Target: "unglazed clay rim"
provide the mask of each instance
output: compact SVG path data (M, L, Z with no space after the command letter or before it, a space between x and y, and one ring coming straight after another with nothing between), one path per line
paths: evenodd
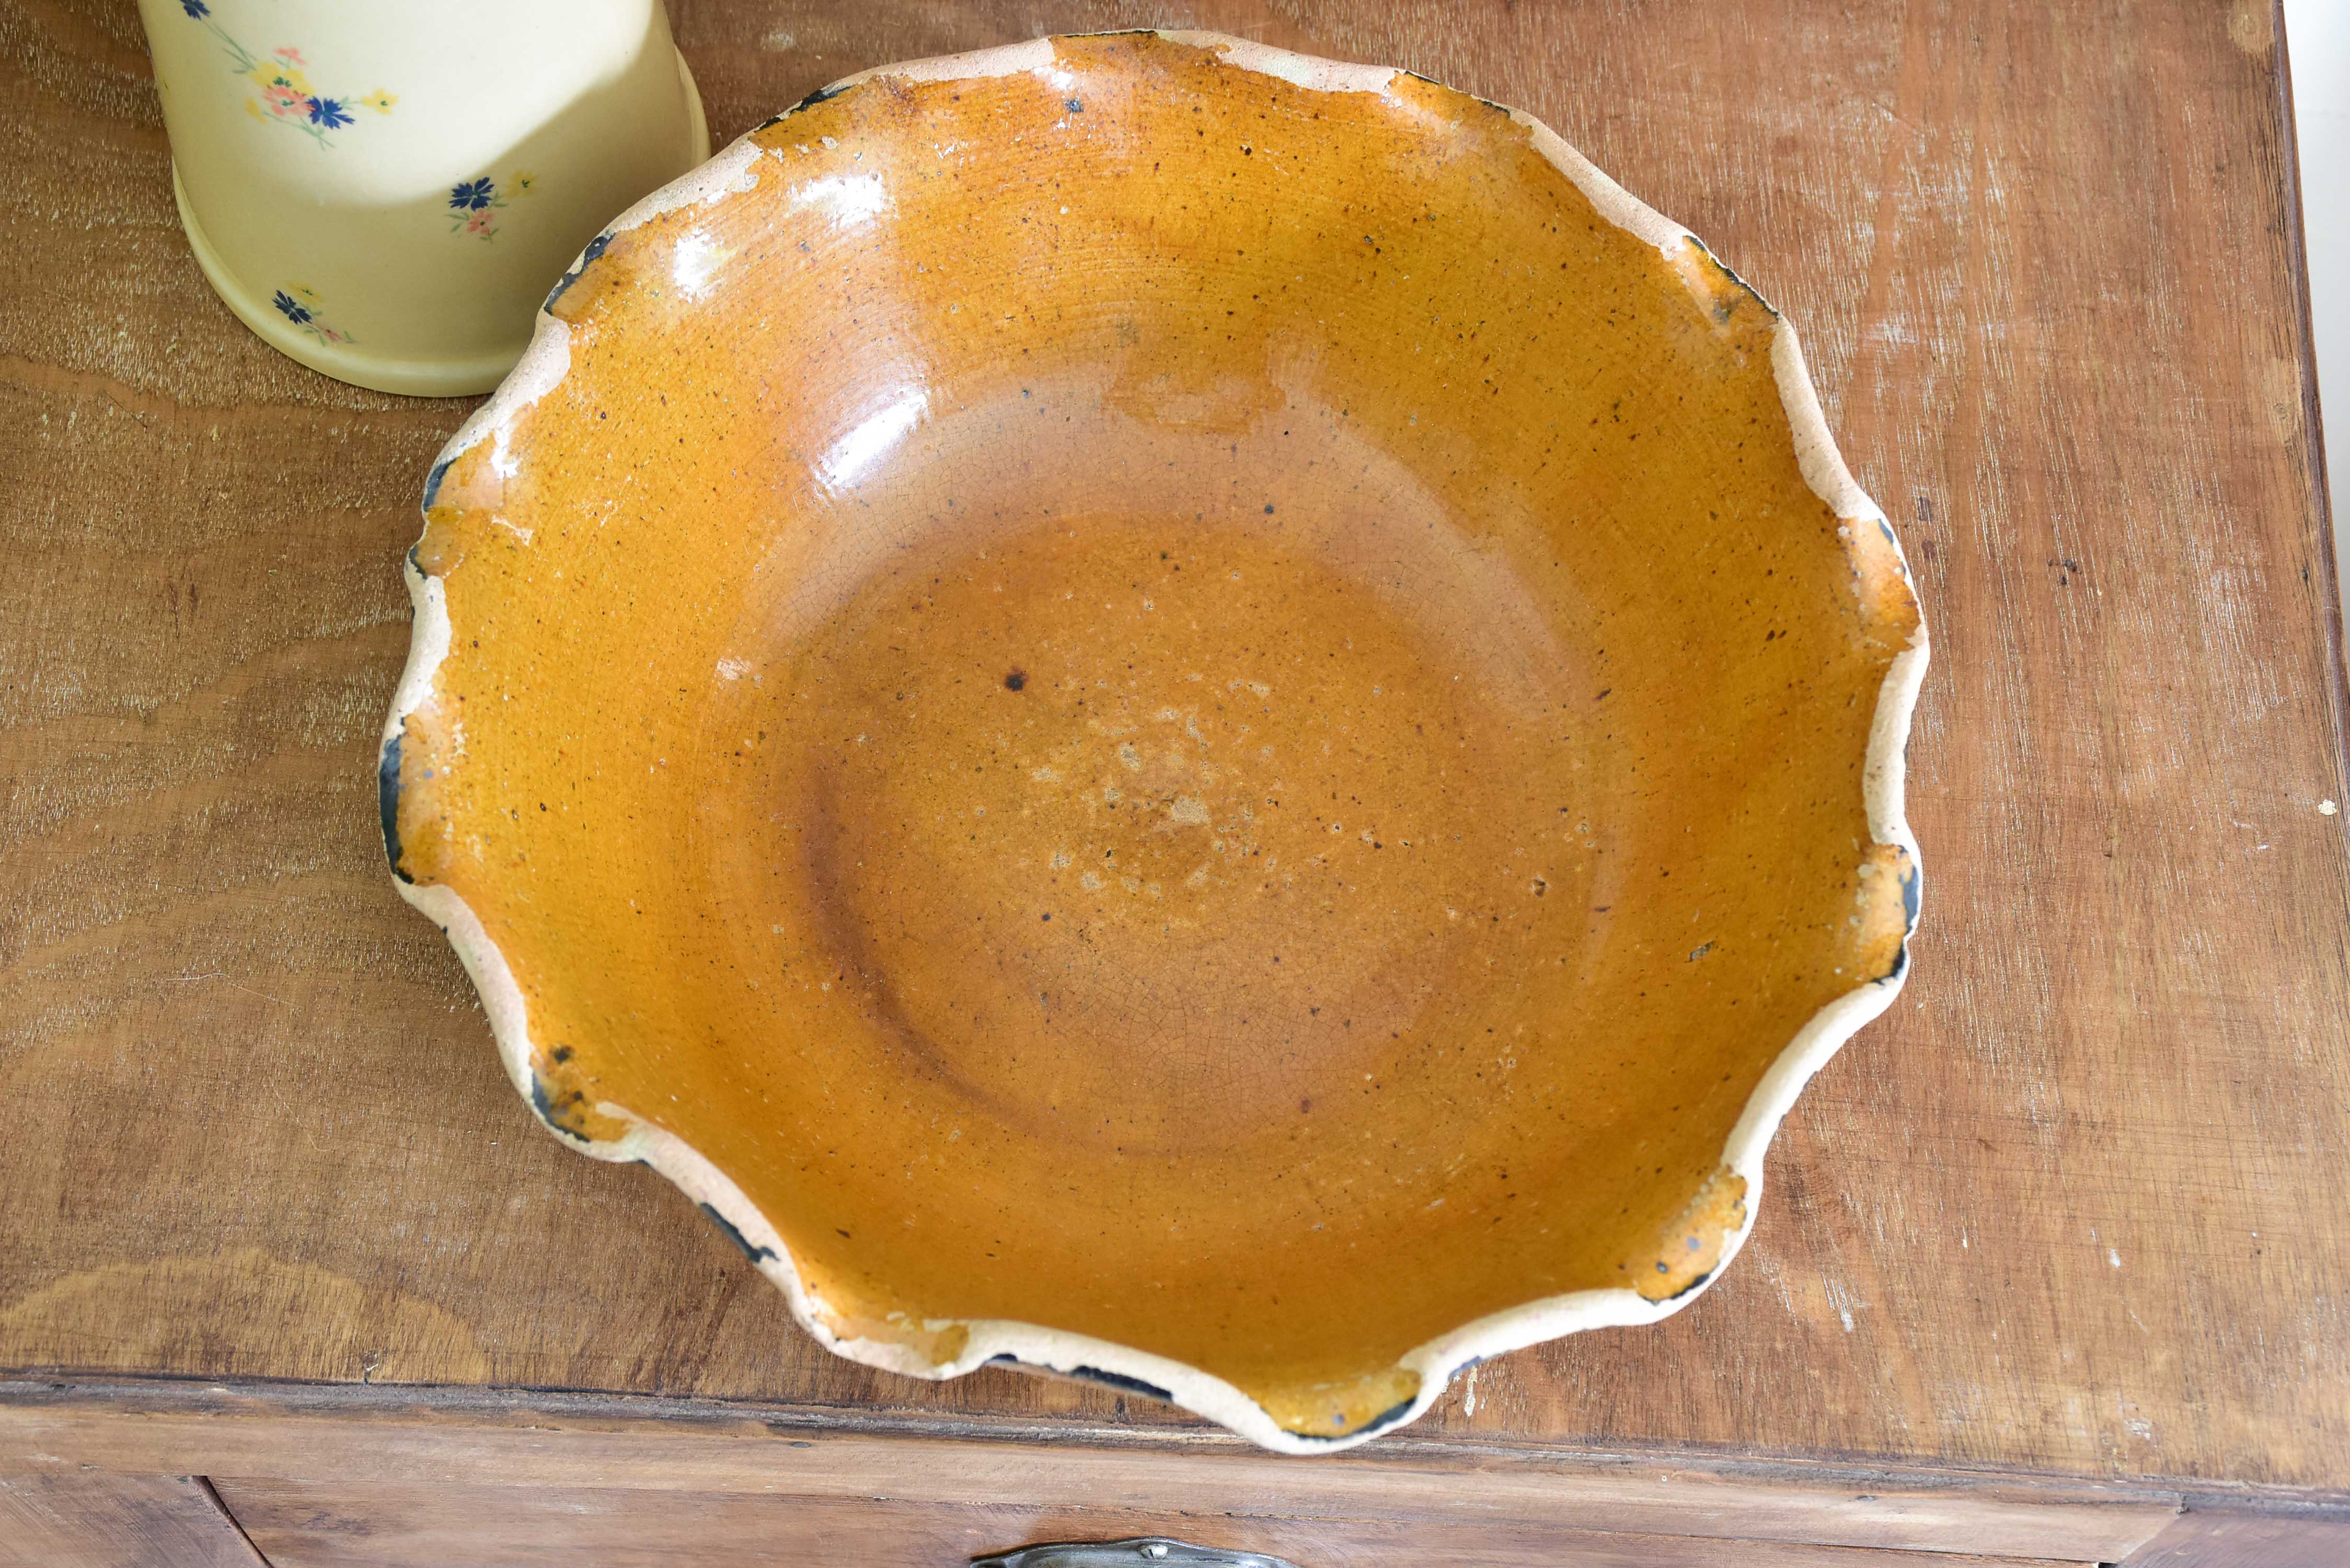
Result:
M1421 1376L1417 1397L1345 1435L1325 1438L1287 1431L1236 1385L1188 1365L1089 1335L1006 1319L927 1321L924 1329L967 1328L965 1351L949 1363L932 1363L904 1344L837 1334L796 1270L780 1234L730 1179L687 1142L608 1102L593 1108L630 1127L617 1141L586 1141L553 1125L535 1090L525 1002L504 958L473 911L451 888L397 879L401 896L443 929L478 989L509 1077L548 1130L570 1147L601 1160L646 1162L724 1224L759 1269L785 1293L795 1320L822 1345L850 1359L900 1374L942 1381L999 1358L1157 1394L1267 1449L1291 1454L1332 1454L1419 1417L1442 1396L1453 1374L1486 1357L1587 1329L1654 1323L1680 1309L1717 1278L1744 1243L1759 1210L1765 1148L1804 1085L1857 1030L1888 1008L1908 973L1907 939L1917 928L1919 851L1904 814L1905 744L1929 652L1922 620L1886 672L1871 727L1862 784L1873 839L1905 850L1910 866L1905 944L1890 972L1829 1002L1804 1024L1759 1080L1725 1144L1721 1161L1747 1183L1742 1224L1725 1238L1716 1268L1676 1296L1653 1302L1627 1287L1586 1290L1545 1298L1479 1318L1416 1347L1396 1364ZM1826 426L1793 329L1774 310L1773 369L1804 478L1846 527L1876 525L1900 556L1890 524L1846 469ZM410 558L405 574L414 607L411 655L385 730L380 772L388 842L395 843L399 741L406 717L424 701L452 635L442 587ZM570 368L569 327L542 308L533 340L511 375L444 447L427 486L426 505L447 463L507 423L562 381ZM1160 30L1160 39L1218 54L1222 66L1270 76L1313 91L1382 91L1402 71L1312 57L1217 33ZM1668 254L1696 237L1634 198L1531 115L1508 109L1543 155L1576 184L1605 218ZM610 237L665 213L752 187L764 150L745 139L627 211L581 255L556 295L599 254ZM992 78L1054 67L1054 40L1048 37L967 54L886 66L845 78L803 102L821 101L877 76L918 82Z

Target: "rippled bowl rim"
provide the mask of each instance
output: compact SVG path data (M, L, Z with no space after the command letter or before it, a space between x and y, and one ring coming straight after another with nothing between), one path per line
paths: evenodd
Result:
M1490 1356L1587 1329L1653 1323L1679 1311L1715 1280L1744 1244L1759 1211L1765 1148L1803 1087L1848 1038L1887 1008L1908 973L1907 943L1918 922L1920 853L1904 815L1905 747L1929 649L1922 619L1882 680L1862 777L1872 838L1905 850L1910 868L1904 947L1889 973L1831 1001L1804 1025L1759 1080L1724 1146L1721 1161L1747 1183L1742 1215L1713 1270L1675 1297L1651 1301L1627 1286L1565 1293L1486 1315L1423 1343L1396 1363L1421 1376L1417 1396L1350 1433L1327 1438L1290 1432L1232 1382L1172 1359L1085 1334L1007 1319L938 1320L926 1328L967 1327L965 1351L942 1365L898 1342L842 1336L830 1329L776 1230L725 1175L685 1141L610 1105L595 1107L630 1127L618 1140L585 1140L551 1123L535 1080L525 1002L504 958L464 900L447 886L415 884L398 872L399 742L406 717L426 700L452 636L442 585L410 557L404 572L414 608L410 656L385 728L379 769L380 802L400 893L445 931L478 990L509 1077L552 1135L594 1158L650 1164L713 1217L785 1296L799 1325L833 1353L892 1372L941 1381L1000 1359L1072 1375L1169 1400L1275 1452L1332 1454L1417 1418L1442 1397L1452 1375ZM1846 469L1825 423L1792 327L1773 310L1773 367L1804 481L1847 525L1876 524L1900 556L1890 524ZM570 368L570 328L543 308L531 344L512 373L442 450L423 493L428 510L446 466L560 384ZM1403 70L1321 59L1212 32L1158 30L1159 39L1220 55L1222 67L1274 77L1312 91L1382 91ZM1543 124L1519 109L1505 109L1540 153L1575 182L1605 218L1671 257L1696 237L1631 196ZM764 150L746 138L629 209L588 247L548 297L551 306L613 237L666 213L748 189ZM1054 67L1053 37L870 69L823 88L785 115L881 76L914 83L998 78Z

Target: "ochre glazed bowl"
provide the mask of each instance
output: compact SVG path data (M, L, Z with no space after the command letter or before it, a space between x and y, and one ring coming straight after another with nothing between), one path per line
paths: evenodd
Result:
M559 1137L598 1158L649 1160L725 1223L823 1343L862 1362L941 1378L1001 1357L1146 1387L1276 1449L1325 1452L1419 1414L1465 1362L1579 1328L1653 1321L1691 1298L1748 1232L1767 1139L1805 1078L1898 988L1918 874L1901 809L1901 752L1926 644L1898 544L1836 456L1786 325L1690 236L1635 202L1532 119L1404 73L1308 59L1215 36L1134 34L1049 40L873 72L817 95L622 218L556 291L527 358L435 469L411 577L418 618L381 768L387 833L404 893L448 931L481 989L512 1077Z

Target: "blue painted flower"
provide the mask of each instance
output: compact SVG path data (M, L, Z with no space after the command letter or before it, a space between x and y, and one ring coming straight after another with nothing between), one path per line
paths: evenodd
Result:
M339 100L321 96L312 98L309 102L308 116L311 122L329 130L349 125L354 121Z
M449 202L450 208L460 211L478 211L491 206L494 192L494 182L488 176L460 183L452 189Z
M209 15L209 6L204 0L181 0L184 12L190 18L201 20Z
M282 289L275 293L272 303L276 308L290 321L297 326L307 325L312 319L312 311Z

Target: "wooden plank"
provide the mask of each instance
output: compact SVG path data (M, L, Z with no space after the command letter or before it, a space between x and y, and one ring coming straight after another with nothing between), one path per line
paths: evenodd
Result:
M1222 1434L1170 1444L1112 1429L1084 1442L1050 1428L768 1407L548 1396L427 1396L419 1391L274 1390L256 1396L188 1386L47 1390L0 1384L0 1469L140 1471L179 1466L217 1476L339 1487L359 1480L432 1488L490 1486L871 1499L983 1511L1016 1507L1333 1519L1450 1526L1504 1522L1534 1530L1609 1532L1950 1552L2116 1560L2170 1524L2176 1496L2146 1489L2002 1476L1566 1451L1519 1446L1404 1439L1325 1461L1274 1457Z
M2053 1561L1847 1549L1448 1521L1440 1525L1024 1506L951 1510L898 1502L627 1490L222 1481L222 1494L276 1568L442 1568L456 1562L484 1568L527 1568L586 1562L602 1568L812 1568L835 1563L867 1568L962 1568L972 1556L1038 1542L1107 1541L1157 1534L1205 1545L1275 1554L1303 1568L1357 1563L1409 1563L1416 1568L2020 1568Z
M2199 1500L2160 1534L2125 1560L2120 1568L2339 1568L2350 1560L2350 1508L2314 1508L2251 1512L2222 1501L2208 1507Z
M1710 5L1198 3L1183 18L1326 53L1400 63L1534 110L1657 206L1699 229L1802 325L1828 411L1856 470L1902 523L1939 649L1912 752L1911 801L1932 884L1912 990L1814 1084L1774 1147L1755 1241L1714 1293L1658 1329L1593 1334L1482 1366L1420 1428L1454 1448L1555 1443L2314 1489L2350 1487L2350 1232L2331 1179L2350 1158L2350 866L2345 861L2339 651L2314 475L2270 7L2158 0L2133 7ZM1173 1433L1191 1428L1155 1405L993 1371L934 1387L851 1366L813 1347L723 1240L646 1172L582 1162L528 1129L441 936L390 897L373 840L370 752L407 639L398 576L422 469L463 408L388 399L323 380L268 352L211 298L175 226L163 139L130 0L0 0L0 126L13 152L0 222L0 1096L16 1132L0 1156L0 1369L551 1386ZM923 7L678 0L671 9L722 134L877 60L1163 16L1133 0Z
M0 1568L269 1568L201 1480L172 1476L0 1475Z

